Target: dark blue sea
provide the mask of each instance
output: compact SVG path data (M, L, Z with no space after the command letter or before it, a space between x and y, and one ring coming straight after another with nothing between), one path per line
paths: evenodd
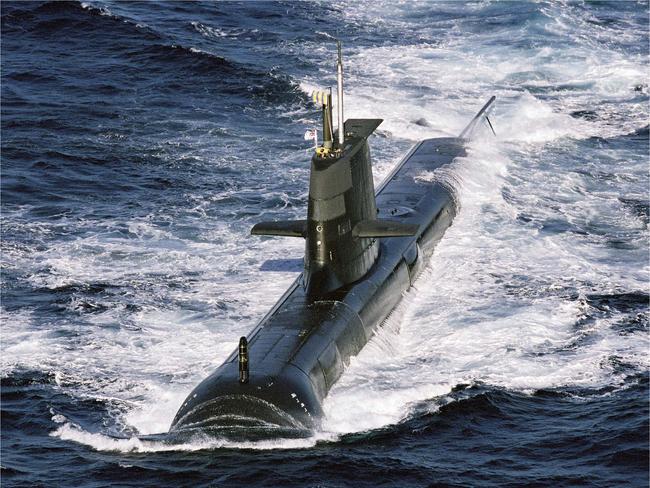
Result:
M608 487L649 486L649 112L649 2L395 2L390 0L317 2L93 2L1 2L1 75L2 375L1 484L7 487ZM376 183L380 182L418 139L458 134L491 94L498 98L491 118L497 137L484 130L443 176L457 187L461 210L418 282L328 395L323 426L307 439L232 440L205 436L173 441L164 435L187 393L228 356L301 271L302 241L248 235L256 221L305 218L310 154L304 131L319 125L320 115L309 93L335 84L335 38L342 39L346 77L346 116L385 119L371 142Z

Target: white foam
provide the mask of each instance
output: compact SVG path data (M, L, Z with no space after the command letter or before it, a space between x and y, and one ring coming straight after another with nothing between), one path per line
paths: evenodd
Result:
M227 447L224 443L205 441L204 442L196 441L184 444L172 445L161 442L142 440L137 437L133 437L122 439L115 438L99 433L94 433L88 432L69 422L66 422L51 433L50 435L65 440L72 441L89 446L96 450L103 451L130 452L138 452L185 451L191 451L223 447Z
M223 438L203 436L197 435L187 442L177 443L169 443L161 441L142 439L135 436L126 438L118 438L99 433L88 432L60 415L55 415L52 420L60 425L49 435L65 440L76 442L90 447L98 451L109 451L129 453L141 453L175 451L188 451L211 450L226 448L233 448L259 450L294 449L304 449L313 447L319 442L331 442L336 440L336 436L321 434L309 438L289 439L275 439L255 441L233 441Z

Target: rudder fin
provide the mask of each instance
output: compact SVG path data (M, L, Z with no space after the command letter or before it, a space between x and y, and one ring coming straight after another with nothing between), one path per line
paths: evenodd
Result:
M496 98L494 95L488 101L479 111L471 121L460 134L458 137L462 139L471 139L471 138L476 127L481 118L484 117L493 133L496 136L494 129L489 119L489 112L493 109Z

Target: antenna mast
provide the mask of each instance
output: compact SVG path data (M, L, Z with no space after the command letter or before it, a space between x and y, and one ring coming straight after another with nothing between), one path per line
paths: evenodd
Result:
M341 42L337 41L338 56L337 67L337 102L338 124L338 144L340 149L343 150L344 140L344 125L343 102L343 69L341 47Z

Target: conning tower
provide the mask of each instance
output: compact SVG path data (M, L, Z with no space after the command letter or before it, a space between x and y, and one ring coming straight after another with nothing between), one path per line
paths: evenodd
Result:
M313 99L321 106L323 117L323 144L316 148L311 163L308 210L306 220L258 223L252 228L251 234L302 237L306 239L303 280L303 285L309 298L320 298L359 280L371 269L379 254L378 237L411 236L417 231L417 225L378 220L368 138L381 123L382 119L349 119L343 123L343 65L339 41L337 65L337 98L338 128L335 134L332 125L332 103L331 90L314 92Z

